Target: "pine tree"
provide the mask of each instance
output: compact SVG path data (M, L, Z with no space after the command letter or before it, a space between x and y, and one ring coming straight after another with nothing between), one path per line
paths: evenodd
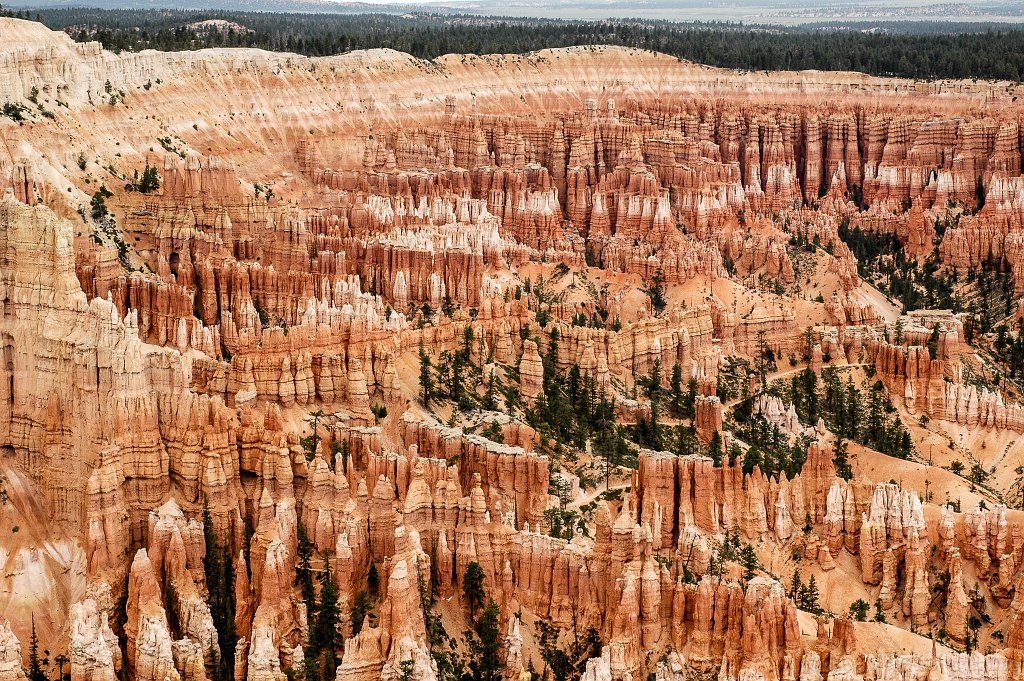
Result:
M720 432L716 430L712 435L709 446L709 453L713 461L713 465L716 467L722 467L722 447L723 449L722 438Z
M745 570L745 574L744 578L748 581L754 577L759 566L758 558L752 545L746 543L740 551L739 558Z
M851 438L857 439L860 435L861 424L863 420L863 412L860 392L850 380L846 387L847 403L846 435Z
M307 609L307 616L311 622L316 609L315 590L313 580L313 572L311 564L311 559L314 549L300 518L297 523L297 559L295 579L295 583L300 586L300 590Z
M421 397L424 407L429 408L434 391L434 384L430 356L426 353L425 348L420 347L420 370L419 379L421 390Z
M796 601L803 587L801 577L800 569L797 567L794 572L792 578L789 596Z
M850 617L860 622L866 621L869 608L870 607L868 603L862 599L856 599L849 607Z
M755 467L761 467L763 462L763 455L759 447L751 446L745 453L743 457L743 463L742 468L744 475L748 475L752 473Z
M838 439L834 448L834 457L833 459L836 470L836 475L844 480L849 481L853 478L853 473L849 462L848 453L848 447L846 441Z
M168 625L172 638L181 632L180 623L177 614L177 597L176 590L172 581L168 578L165 594L165 609L168 621Z
M350 618L352 625L352 636L357 635L362 628L366 615L372 612L372 602L369 593L365 590L360 590L356 595L350 610Z
M339 596L338 589L328 560L325 556L323 569L320 574L320 595L316 618L315 633L315 646L323 650L324 670L325 678L334 678L337 666L336 650L338 646L337 626L340 613L338 602Z
M717 553L712 553L708 565L707 574L714 577L722 577L724 574L724 563Z
M931 359L938 359L938 347L940 335L939 332L939 326L936 322L932 329L927 345Z
M403 660L399 663L400 672L398 677L399 681L413 681L413 674L415 666L415 661L411 658Z
M572 641L566 646L559 642L561 631L549 623L542 621L538 622L540 653L552 681L571 681L579 678L583 675L588 659L601 656L602 642L599 634L595 627L589 627L583 636L579 636L576 612L576 603L572 602Z
M670 410L673 416L680 417L682 413L683 400L682 381L682 369L680 364L677 360L673 366L670 382L671 397Z
M463 580L463 592L469 611L471 621L475 619L475 613L482 603L485 595L483 584L485 575L479 562L473 561L468 564Z
M463 376L466 360L462 352L456 353L451 362L451 381L449 385L449 397L461 408L463 401L464 386L463 385Z
M494 600L490 599L475 625L474 630L475 636L467 632L467 645L470 653L469 672L469 678L473 681L499 681L502 677L502 667L500 659L501 640L499 619L500 611Z
M869 392L867 422L868 429L867 434L867 443L873 446L877 446L881 442L883 433L884 425L882 413L882 405L880 392L881 388L877 385Z
M543 389L546 395L549 395L555 382L558 362L558 342L560 335L557 326L551 330L549 335L548 350L542 358L543 379Z
M46 672L42 667L39 656L38 647L38 640L34 620L34 613L31 619L31 635L29 647L29 666L26 671L27 681L48 681Z
M103 185L93 194L91 201L91 215L93 219L98 220L103 218L109 213L105 203L105 199L111 197L112 193Z
M652 449L659 450L661 443L659 420L659 416L661 373L661 363L660 359L656 359L653 364L651 375L648 379L646 387L651 406L650 411L650 428L649 443Z
M467 325L463 331L463 343L460 351L463 361L467 364L471 363L471 350L474 337L474 332L472 326Z
M318 426L320 421L324 416L323 409L319 409L310 413L305 419L311 424L311 434L300 439L300 445L304 448L307 461L312 461L315 457L320 439L318 432Z
M234 626L235 609L234 596L234 579L232 559L229 551L221 546L215 530L207 501L204 499L203 514L204 536L206 548L204 564L211 615L218 637L220 662L214 670L214 681L229 681L234 676L234 659L237 636Z
M204 557L204 572L206 576L207 590L211 595L222 590L223 585L220 581L222 574L222 568L218 563L220 556L217 547L218 542L207 499L204 498L203 511L203 520L204 540L206 551Z
M367 576L367 584L370 595L376 597L379 589L379 574L377 569L375 563L371 562Z
M235 628L235 601L233 561L226 546L222 551L221 563L224 570L224 576L222 580L224 591L217 599L218 607L223 614L220 618L219 640L221 649L220 672L223 678L229 681L234 678L234 659L238 638Z
M660 390L661 376L661 359L655 359L652 366L652 370L650 375L646 381L646 390L648 398L652 400L657 399Z
M147 161L143 174L137 185L137 189L142 193L150 193L160 188L160 180L158 171L156 167L150 166Z
M763 388L766 384L767 373L775 368L775 359L774 352L767 343L765 332L762 330L757 333L757 356L755 361L755 365L760 384Z
M303 681L322 681L315 654L311 645L306 647L301 665L302 677Z
M697 439L694 429L690 426L680 424L675 427L675 453L679 456L687 456L695 454L697 450ZM722 455L719 450L719 457Z
M489 374L488 385L481 405L485 410L492 411L497 410L496 389L496 372L492 369Z
M819 604L819 599L820 595L815 576L813 574L806 584L802 586L797 604L802 609L817 614L821 614L821 608Z
M653 277L653 284L647 289L647 293L650 299L652 312L654 316L658 316L664 311L667 306L667 302L665 298L665 291L663 283L663 275L659 272Z

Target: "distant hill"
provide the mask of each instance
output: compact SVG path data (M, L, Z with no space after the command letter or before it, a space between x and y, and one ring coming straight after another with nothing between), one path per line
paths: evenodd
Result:
M355 14L372 13L397 15L420 12L577 20L597 20L613 18L631 18L672 21L714 21L785 25L827 25L832 28L862 29L861 23L934 21L979 23L994 22L1019 22L1024 20L1024 0L1000 0L985 3L945 2L918 3L911 0L899 0L890 4L845 0L782 0L778 2L763 0L740 0L736 3L717 0L429 0L362 2L323 0L11 0L2 4L11 8L40 8L83 7L107 9L168 9Z
M375 13L398 14L423 10L429 6L422 4L376 3L356 2L336 2L332 0L15 0L3 3L4 7L22 9L93 8L109 10L132 9L146 10L151 9L212 10L274 12L297 12L343 14L356 14ZM443 6L429 7L435 11L444 11Z

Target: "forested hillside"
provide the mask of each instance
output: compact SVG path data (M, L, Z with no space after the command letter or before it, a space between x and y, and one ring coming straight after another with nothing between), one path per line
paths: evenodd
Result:
M341 15L207 11L50 9L19 16L38 18L51 28L65 30L77 40L98 40L115 52L140 49L183 50L222 46L255 47L319 57L353 50L388 47L428 60L449 53L516 53L576 45L619 45L659 51L688 60L721 67L758 70L853 70L871 74L921 78L974 78L1019 80L1024 78L1024 31L990 26L932 23L892 23L879 30L842 30L827 28L783 28L723 24L681 23L623 20L592 22L428 14L406 15L371 14ZM211 20L226 21L211 28Z

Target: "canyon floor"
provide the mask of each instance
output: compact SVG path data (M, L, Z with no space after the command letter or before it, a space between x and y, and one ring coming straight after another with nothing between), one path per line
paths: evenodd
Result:
M725 71L626 48L568 48L521 55L447 56L428 62L385 49L320 59L252 50L110 53L25 20L0 19L0 429L0 681L400 680L792 681L1020 681L1024 676L1024 514L1024 334L1024 137L1022 88L1013 82L884 80L853 73Z

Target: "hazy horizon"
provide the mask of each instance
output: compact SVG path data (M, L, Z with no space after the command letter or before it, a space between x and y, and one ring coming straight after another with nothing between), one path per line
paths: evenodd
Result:
M1024 20L1024 1L986 2L931 2L927 0L838 0L770 2L766 0L743 0L736 2L705 0L554 0L307 0L9 0L3 4L9 8L30 9L58 8L223 10L346 13L368 11L399 13L411 11L431 11L525 18L578 20L598 20L630 18L684 22L701 21L735 22L778 25L793 25L824 23L855 24L859 22L902 21L962 22L971 23L1018 23Z

